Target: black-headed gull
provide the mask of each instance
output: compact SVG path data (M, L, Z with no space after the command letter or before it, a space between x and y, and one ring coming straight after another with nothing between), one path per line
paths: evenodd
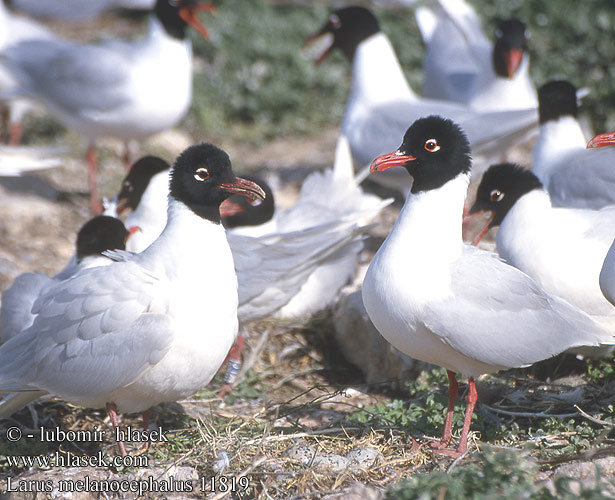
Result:
M368 222L392 200L381 201L378 197L363 192L351 176L351 168L347 147L338 147L335 167L322 172L314 172L304 181L297 203L288 210L278 211L262 233L260 227L257 236L229 230L227 236L234 256L239 285L239 320L245 322L277 314L284 317L294 317L313 313L329 305L341 287L345 285L354 273L361 246L362 235L369 226ZM156 239L166 222L163 200L168 178L164 160L148 157L137 162L126 176L117 198L118 208L130 207L134 210L125 220L126 225L141 228L127 241L127 251L140 252Z
M52 277L38 272L25 273L18 276L13 283L2 295L2 302L0 306L0 341L4 342L16 335L32 324L34 317L32 306L38 297L48 286L52 286L58 282L69 278L83 269L107 265L114 261L102 253L109 250L124 250L126 241L134 229L127 230L123 223L116 218L107 216L96 216L85 223L77 233L76 252L62 271Z
M333 35L332 44L316 61L321 62L334 48L339 48L352 63L352 79L351 88L341 125L342 133L347 139L351 149L355 168L360 169L369 165L373 158L396 147L396 138L402 136L408 124L417 118L434 113L449 117L459 122L469 136L475 154L499 155L537 125L536 109L490 112L484 113L472 110L466 106L456 103L421 98L415 94L408 84L389 39L380 29L378 21L370 10L360 7L349 7L334 11L321 29L307 39L306 44L326 34ZM409 185L407 177L394 172L373 176L373 180L405 194Z
M615 203L615 148L586 149L587 141L578 120L577 90L569 81L551 81L539 88L539 108L540 122L538 139L532 153L532 170L539 178L548 191L555 206L598 209Z
M234 176L228 155L217 147L204 143L187 148L177 159L171 172L168 202L168 223L156 241L140 254L124 254L125 260L103 267L87 269L53 287L33 305L34 323L0 347L0 391L31 390L0 405L0 414L5 415L43 391L84 407L107 407L113 424L117 426L117 412L144 412L158 403L177 400L191 395L209 382L224 360L237 335L237 282L232 256L220 218L219 206L230 194L239 193L252 197L265 196L259 186Z
M517 165L506 163L492 166L485 172L478 187L475 201L469 213L492 212L491 218L475 244L489 227L499 226L496 239L498 253L508 263L520 269L538 282L545 290L562 298L585 312L615 334L615 309L604 297L599 286L599 275L610 246L615 237L615 207L607 207L599 210L553 207L549 196L538 179L532 172ZM593 356L606 354L607 349L581 351Z
M464 0L439 0L436 9L421 7L417 9L416 16L426 47L423 65L423 96L465 103L479 111L537 108L537 92L529 75L529 56L527 52L528 33L524 23L515 18L500 21L495 32L495 43L490 42L483 32L480 21L473 8Z
M186 36L186 28L189 24L206 37L207 32L196 16L196 11L211 8L210 4L192 0L158 0L150 18L148 33L142 39L128 41L110 40L97 44L84 44L68 41L26 41L9 46L0 57L0 64L13 75L17 84L11 91L3 93L2 97L23 96L33 98L43 103L56 118L88 139L88 176L92 208L99 213L101 208L97 188L97 161L94 147L96 138L105 136L116 137L124 141L143 138L171 127L178 123L188 111L192 96L192 49L190 40Z
M463 243L461 217L470 175L471 164L469 143L462 130L452 121L436 116L416 120L408 129L398 150L375 159L371 167L374 172L402 165L414 179L411 192L391 232L371 262L363 284L363 300L369 316L380 333L397 348L409 356L445 367L450 381L449 401L443 438L435 447L445 449L450 444L452 419L457 391L456 372L470 378L464 423L458 449L444 451L458 456L467 449L467 437L477 396L474 377L503 369L530 365L571 347L614 342L612 335L587 315L563 300L547 292L528 276L492 254Z

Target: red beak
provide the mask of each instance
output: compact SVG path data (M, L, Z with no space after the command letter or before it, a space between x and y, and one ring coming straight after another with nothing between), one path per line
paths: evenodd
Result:
M370 167L370 173L380 172L396 166L405 166L409 162L417 160L414 156L408 155L403 154L398 150L391 153L382 155L376 158L372 163Z
M233 194L238 194L244 196L252 201L259 199L264 201L266 194L259 185L253 182L239 177L237 177L234 183L220 184L218 187L227 191Z
M587 148L598 148L607 146L611 146L615 145L615 132L611 132L609 133L605 133L597 135L588 142Z
M495 216L495 212L491 211L490 216L484 226L479 233L472 242L472 245L476 246L490 229L490 225L493 220ZM485 210L481 210L471 213L466 213L465 206L464 208L463 226L465 225L471 220L477 216L482 214L486 212Z
M232 216L244 211L244 207L228 199L221 204L220 209L220 213L221 217L227 217Z
M505 54L507 73L509 78L512 79L521 63L524 53L523 49L511 49Z
M323 36L329 33L328 31L320 31L314 34L307 37L304 41L302 45L303 49ZM333 44L331 44L314 62L315 66L318 66L329 56L333 49Z
M207 30L198 17L198 12L200 11L215 12L215 6L207 2L204 2L179 8L179 16L189 25L201 34L206 39L210 38Z
M125 242L126 243L131 236L138 231L142 231L142 229L138 226L131 226L127 228L127 230L128 234L126 235Z

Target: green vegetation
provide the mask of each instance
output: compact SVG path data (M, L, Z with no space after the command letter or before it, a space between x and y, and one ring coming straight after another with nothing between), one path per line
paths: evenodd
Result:
M313 133L325 126L335 127L341 119L349 88L350 66L340 53L335 53L318 68L301 49L303 39L323 26L330 9L320 3L314 6L301 6L261 0L250 2L230 0L220 3L218 13L207 22L212 34L209 42L195 37L195 48L200 60L197 66L193 112L188 124L198 136L213 139L229 136L259 142L277 135L296 135ZM597 132L615 130L615 67L613 63L613 34L615 30L615 5L608 0L546 2L542 0L469 0L483 17L487 35L492 33L497 19L515 15L527 21L531 34L532 75L538 86L552 79L566 78L579 87L587 87L592 92L583 100L582 111L589 117ZM423 47L411 8L374 9L383 30L391 39L413 89L421 92Z
M564 477L556 479L548 489L544 481L538 480L538 467L522 453L512 450L496 451L488 448L477 456L479 461L466 464L457 468L450 472L438 471L416 475L389 488L386 495L386 500L421 500L425 499L470 500L478 499L509 500L525 498L542 499L599 499L606 498L605 491L609 486L608 482L599 478L592 484L584 483Z

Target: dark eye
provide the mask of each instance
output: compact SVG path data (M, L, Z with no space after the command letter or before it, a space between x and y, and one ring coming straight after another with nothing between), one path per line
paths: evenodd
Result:
M202 167L197 169L194 175L194 178L199 181L203 181L209 179L210 176L209 172L206 168L202 168Z
M123 186L126 191L131 192L135 189L129 181L126 181Z
M493 189L495 190L492 190L489 197L491 202L499 202L503 199L504 195L504 193L497 189Z
M503 34L502 30L498 28L497 30L496 28L495 34L496 38L501 39L503 35Z
M424 147L427 151L431 152L435 152L441 149L440 148L440 147L435 139L428 139L425 143Z
M334 29L338 29L341 25L341 22L338 16L334 14L330 16L329 21L329 22Z

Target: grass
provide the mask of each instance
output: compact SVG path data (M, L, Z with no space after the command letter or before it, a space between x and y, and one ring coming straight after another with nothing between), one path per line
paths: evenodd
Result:
M212 33L209 41L194 37L198 58L193 107L188 124L197 136L212 140L231 137L259 144L275 136L312 134L326 126L336 126L341 119L350 84L350 65L340 53L335 53L318 68L314 67L312 57L301 51L303 39L323 26L330 10L325 3L273 2L262 0L246 3L239 0L230 0L220 3L218 13L206 21ZM545 2L541 0L469 0L482 18L488 37L494 30L497 19L515 15L527 22L531 35L530 47L532 76L537 86L553 79L568 79L578 87L587 87L591 93L583 100L582 113L589 118L596 132L615 130L615 68L612 63L612 34L615 30L615 8L611 2L603 0ZM411 86L420 93L422 81L421 70L424 50L412 8L374 8L382 29L391 39Z

